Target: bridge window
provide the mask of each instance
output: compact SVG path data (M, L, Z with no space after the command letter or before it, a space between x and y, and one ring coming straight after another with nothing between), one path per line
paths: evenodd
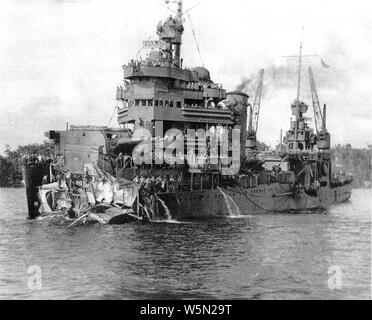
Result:
M181 108L181 101L177 101L176 103L176 107L179 108Z
M165 102L165 105L164 105L166 108L169 107L169 101L167 99Z
M146 100L141 100L141 106L146 106Z
M159 106L162 107L163 107L163 100L159 100Z
M135 102L135 106L140 106L140 100L136 99Z
M153 100L147 100L147 105L150 107L154 106L153 105Z
M171 109L173 106L173 101L171 99L170 104Z

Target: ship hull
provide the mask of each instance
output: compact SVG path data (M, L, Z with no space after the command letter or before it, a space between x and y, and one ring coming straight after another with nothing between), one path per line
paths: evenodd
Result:
M39 188L43 183L43 176L49 176L49 165L45 164L34 164L30 165L22 165L22 173L25 186L26 190L27 203L28 209L28 216L31 220L35 218L40 214L39 210L41 203L39 195Z
M328 207L329 205L346 201L351 197L351 185L346 185L334 188L322 187L316 196L307 195L304 191L300 191L294 194L290 192L289 185L278 184L274 184L262 186L247 189L221 188L210 190L201 190L186 192L159 194L157 196L163 200L175 220L197 219L259 214L268 213L298 212L302 211Z

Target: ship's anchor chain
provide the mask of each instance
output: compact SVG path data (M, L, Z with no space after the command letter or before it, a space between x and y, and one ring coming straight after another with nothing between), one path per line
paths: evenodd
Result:
M236 192L242 195L254 205L262 210L267 212L271 212L279 209L283 207L289 200L289 198L285 199L282 204L279 205L278 208L274 209L274 210L266 208L265 208L261 206L251 199L250 199L244 190L243 191L241 187L236 187L236 190L230 187L225 188L233 192Z

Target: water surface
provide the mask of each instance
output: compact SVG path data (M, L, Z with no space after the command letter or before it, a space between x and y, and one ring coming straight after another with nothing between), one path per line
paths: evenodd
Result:
M46 219L42 221L30 221L26 219L25 189L0 189L0 299L187 299L191 298L216 299L371 299L371 190L354 190L351 201L330 207L327 211L304 214L272 214L185 223L132 224L117 226L103 226L97 225L68 228L64 225L57 225ZM30 274L26 272L30 266L40 266L42 289L28 288ZM328 269L335 266L342 271L341 288L334 290L330 289Z

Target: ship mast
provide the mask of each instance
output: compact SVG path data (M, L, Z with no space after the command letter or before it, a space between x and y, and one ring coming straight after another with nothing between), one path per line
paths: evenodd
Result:
M291 130L294 132L290 136L291 143L288 145L294 150L299 150L297 149L303 150L304 146L303 140L302 134L299 137L299 131L302 132L305 126L305 122L304 113L306 113L308 106L304 103L300 101L301 93L301 82L302 64L303 58L308 57L314 57L318 55L303 55L302 51L303 47L303 40L304 28L302 28L301 40L299 50L299 55L291 56L283 56L286 58L298 58L298 74L297 91L297 95L295 101L291 104L292 111L292 115L296 118L291 123Z
M301 100L300 99L301 80L302 62L302 54L303 42L303 38L304 28L302 28L301 40L300 45L299 54L299 58L298 75L297 93L297 101Z
M172 46L174 53L172 59L173 61L172 66L180 68L181 66L181 50L183 27L182 21L183 19L183 4L182 0L165 0L166 5L173 4L177 4L177 11L173 10L168 7L167 9L175 13L175 18L173 24L165 23L164 26L168 31L162 31L160 38L165 41L169 43L169 50L172 51ZM169 32L169 29L173 29L173 31Z
M166 8L176 14L175 19L177 22L176 34L177 33L176 37L173 37L174 39L170 41L173 46L174 55L173 56L173 66L182 68L181 49L182 40L183 26L183 16L187 13L191 28L192 32L196 45L203 67L204 65L200 50L193 26L191 20L189 12L200 4L198 4L190 8L183 12L183 0L165 0L165 2L168 6L171 3L177 3L177 11L173 10L168 7ZM167 37L169 42L169 34ZM165 40L164 36L162 40ZM172 50L172 47L169 48Z
M294 58L298 59L298 73L297 92L296 101L299 102L300 98L301 88L302 68L302 66L303 58L314 57L318 57L318 55L306 55L302 54L303 44L304 27L302 30L301 39L299 51L299 55L282 56L284 57L282 58Z
M299 53L299 58L298 75L297 94L296 102L295 103L297 107L298 110L295 111L295 115L296 121L294 133L295 133L296 141L298 138L298 129L299 123L302 119L302 114L298 111L305 111L300 109L300 99L301 79L302 59L303 35L304 28L302 28L301 40L300 44ZM297 140L296 143L296 150L298 147L298 142Z
M177 66L180 67L181 55L181 42L182 40L180 38L180 43L175 44L175 48L174 61ZM181 25L182 26L183 7L183 5L182 0L178 0L180 1L177 1L177 19ZM182 38L182 35L181 36Z

